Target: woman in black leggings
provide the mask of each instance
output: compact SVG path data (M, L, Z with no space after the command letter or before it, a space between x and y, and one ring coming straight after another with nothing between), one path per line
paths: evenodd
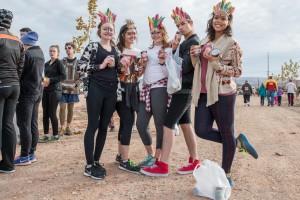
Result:
M39 142L54 142L59 140L58 129L58 120L56 112L60 98L62 93L61 82L66 79L66 73L62 63L58 58L60 50L58 45L51 45L49 50L50 60L45 63L45 70L44 68L45 75L43 79L43 85L44 89L42 98L43 116L44 135ZM49 137L48 135L49 131L49 119L50 117L53 132L53 136Z
M116 157L116 162L120 164L119 168L126 171L134 173L139 173L140 169L129 157L129 146L131 138L132 129L135 119L135 113L138 109L138 78L142 75L143 71L143 67L145 62L139 63L141 51L133 46L137 38L137 31L133 21L128 19L124 25L121 28L119 33L117 47L121 54L120 57L120 61L118 65L118 69L120 81L120 88L122 96L122 100L116 103L116 109L120 118L120 126L118 134L118 139L119 143L118 146L119 151Z
M110 120L115 108L117 96L116 92L118 83L116 68L116 64L118 56L113 40L115 31L114 26L115 16L109 9L104 13L98 12L101 21L98 27L97 35L101 38L99 42L92 42L86 47L78 65L81 72L88 72L88 83L86 100L88 117L88 123L84 139L85 153L87 164L85 168L84 175L95 179L103 179L106 174L106 170L99 163L100 158L105 142L107 134L107 130ZM94 143L95 133L98 128L98 134L96 138L96 146Z

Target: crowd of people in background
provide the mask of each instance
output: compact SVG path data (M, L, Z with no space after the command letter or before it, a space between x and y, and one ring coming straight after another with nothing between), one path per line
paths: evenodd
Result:
M105 144L109 125L113 128L112 120L113 112L117 112L120 118L116 157L112 158L121 170L133 173L140 173L150 176L168 176L176 127L180 125L187 148L186 164L177 168L177 174L191 174L196 167L201 165L197 150L196 136L222 145L222 166L230 185L234 185L231 172L236 149L249 153L255 160L260 156L242 132L236 136L234 129L234 115L237 87L233 79L241 76L243 52L237 41L233 38L232 27L234 7L223 0L214 6L207 24L206 37L200 40L195 31L193 20L189 14L181 8L176 7L172 12L171 18L178 30L174 38L170 41L167 28L164 24L165 17L158 15L148 18L151 43L145 51L135 47L138 36L138 31L132 19L127 19L119 30L116 44L114 40L116 15L109 10L105 12L98 11L100 22L97 26L97 36L101 39L88 44L79 60L75 56L76 45L67 41L64 46L67 56L60 60L60 47L54 44L49 47L50 60L45 62L44 53L38 45L39 34L29 28L21 28L19 39L9 31L13 17L13 12L0 8L0 147L1 151L0 172L12 173L17 165L28 165L37 161L36 152L38 142L45 143L58 142L62 135L74 135L72 123L75 103L79 103L80 85L83 85L83 93L85 97L88 118L83 142L86 162L83 172L84 176L99 180L110 174L100 161ZM283 88L270 76L266 82L259 87L260 105L264 106L267 96L267 106L282 105ZM135 124L145 150L145 159L137 164L133 161L134 155L129 154L132 131ZM180 67L180 88L171 92L170 87L175 87L170 81L170 68ZM297 89L291 78L287 84L288 106L294 106L294 99ZM246 81L242 88L245 106L250 106L250 96L254 93L250 83ZM21 153L16 157L16 134L13 124L13 118L16 111L17 123L20 130ZM43 135L39 140L38 119L38 109L42 101ZM152 117L154 121L156 137L155 148L149 129L149 123ZM193 126L191 116L191 104L196 105ZM50 120L52 127L52 134L50 134ZM212 127L215 122L218 128ZM59 118L57 115L59 105Z
M282 102L283 96L286 96L288 101L288 107L293 107L296 97L297 93L300 94L300 90L298 90L296 85L293 81L293 78L289 79L287 83L280 83L280 87L276 80L274 80L272 76L268 76L270 77L264 82L266 83L261 83L257 90L257 94L260 98L260 105L264 107L265 98L267 98L267 106L271 106L272 107L275 105L282 106ZM250 106L250 96L255 94L253 91L253 87L249 84L247 80L246 79L245 84L242 85L242 91L244 98L244 102L245 106Z

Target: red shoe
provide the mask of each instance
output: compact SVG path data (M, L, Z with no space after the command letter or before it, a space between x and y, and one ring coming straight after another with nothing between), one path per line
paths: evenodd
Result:
M178 169L177 172L179 174L183 174L181 175L193 173L194 170L199 163L200 165L200 160L195 160L193 161L192 157L189 157L189 163L186 165Z
M149 168L143 168L139 171L143 174L148 176L157 177L166 177L168 174L168 164L162 163L164 162L157 161L156 164Z

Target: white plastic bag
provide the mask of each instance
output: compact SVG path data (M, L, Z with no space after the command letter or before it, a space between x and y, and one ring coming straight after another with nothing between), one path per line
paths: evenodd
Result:
M197 182L195 185L193 193L198 196L209 197L207 198L215 199L216 195L216 190L220 188L222 188L222 198L217 199L228 200L231 194L231 188L228 181L225 173L223 169L216 163L212 161L208 160L204 160L201 164L200 167L196 167L194 170L193 174Z
M168 70L168 75L167 90L168 94L172 94L180 90L181 90L182 84L182 79L181 75L182 67L181 69L182 62L181 58L178 56L170 56L166 63L166 66Z

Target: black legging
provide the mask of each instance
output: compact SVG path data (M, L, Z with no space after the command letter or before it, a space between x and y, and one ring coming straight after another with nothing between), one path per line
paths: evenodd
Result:
M13 119L20 91L20 87L19 85L15 85L15 86L4 87L0 88L0 147L2 158L1 162L0 160L0 165L2 169L14 170L14 161L16 146L16 134L13 122Z
M118 141L120 141L121 145L128 145L130 144L132 129L135 119L135 111L134 111L130 108L126 106L125 96L125 92L122 92L122 98L123 100L121 102L117 102L116 106L116 110L120 118L120 125L118 135Z
M60 100L62 93L61 91L50 91L44 90L43 93L42 101L43 113L43 118L44 134L48 134L49 132L49 117L52 125L53 135L58 135L58 125L57 110L58 104Z
M201 93L200 98L198 101L198 105L195 109L195 115L194 126L196 135L201 138L211 141L215 142L222 143L223 150L222 155L222 167L226 173L230 173L231 168L235 153L236 149L236 140L234 134L234 110L236 98L236 94L235 93L228 96L218 96L219 100L212 105L207 107L207 94ZM215 121L216 122L218 129L212 127Z
M106 91L97 87L90 83L88 91L88 96L86 99L88 118L88 124L87 129L85 133L84 139L85 153L88 166L89 165L94 163L94 161L99 161L106 139L107 134L107 130L110 120L115 109L116 102L117 96L116 91ZM95 133L98 128L98 132L96 140L96 145L94 148L94 139Z

